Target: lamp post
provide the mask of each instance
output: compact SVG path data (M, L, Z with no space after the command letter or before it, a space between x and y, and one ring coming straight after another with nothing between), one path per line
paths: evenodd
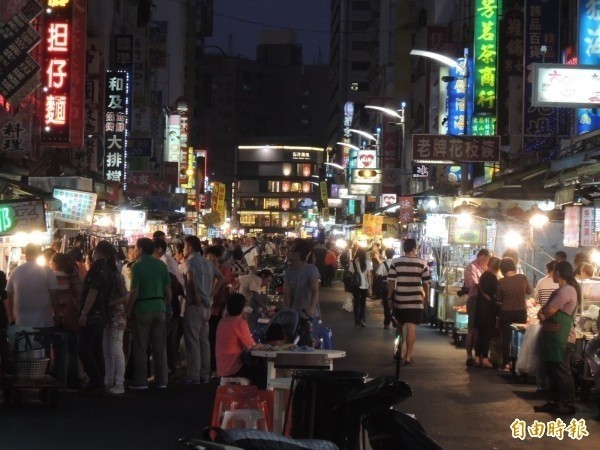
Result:
M463 131L464 135L468 135L468 94L469 90L468 81L468 56L469 52L467 47L464 50L464 67L453 59L444 55L433 52L415 49L411 50L410 55L416 56L420 56L432 59L442 64L456 69L459 77L463 78L465 82L464 117L464 126ZM468 171L468 163L461 163L461 193L464 195L469 190ZM449 78L448 81L454 81Z
M96 164L97 172L100 172L104 177L105 150L106 148L103 134L98 133L88 134L87 137L89 140L96 138L100 144L101 154L101 158L96 157Z
M369 110L378 111L396 120L391 124L398 126L400 130L398 141L399 146L398 150L400 162L400 176L401 190L402 194L408 194L409 190L406 181L407 154L404 150L405 124L405 113L406 103L401 101L401 107L399 110L395 110L384 107L372 105L365 105L365 109Z

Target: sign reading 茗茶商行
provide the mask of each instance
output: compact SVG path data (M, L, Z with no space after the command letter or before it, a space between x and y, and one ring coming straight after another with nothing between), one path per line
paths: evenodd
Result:
M14 234L19 232L46 231L46 222L45 217L44 204L42 200L32 200L26 201L17 200L13 201L4 201L0 202L0 236L5 236Z
M455 162L495 162L499 161L500 149L500 136L461 136L414 134L412 141L412 157L413 161L423 161L445 163L449 161Z

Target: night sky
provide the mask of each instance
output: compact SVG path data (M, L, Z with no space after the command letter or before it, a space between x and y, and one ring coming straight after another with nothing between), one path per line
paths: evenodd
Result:
M328 63L329 47L329 30L330 2L326 0L228 0L214 2L214 25L213 38L206 38L206 45L216 45L227 51L229 34L233 34L233 45L234 55L241 55L251 59L255 58L258 37L261 31L273 29L291 29L297 31L297 41L302 44L304 62L308 64L315 64L320 46L322 57L322 63Z

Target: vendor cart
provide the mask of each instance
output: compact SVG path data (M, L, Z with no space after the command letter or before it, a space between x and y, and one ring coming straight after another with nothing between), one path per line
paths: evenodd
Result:
M55 357L66 349L67 335L63 332L54 331L54 329L34 329L34 331L20 331L15 333L9 359L6 370L2 375L2 384L5 403L9 405L21 405L27 392L38 391L41 402L52 407L57 407L61 391L65 389L64 377L66 373L66 357ZM63 380L51 375L51 372L62 375ZM59 363L64 366L59 370Z
M452 334L455 346L459 347L465 344L468 331L468 315L465 309L459 308L461 309L455 310L455 319Z

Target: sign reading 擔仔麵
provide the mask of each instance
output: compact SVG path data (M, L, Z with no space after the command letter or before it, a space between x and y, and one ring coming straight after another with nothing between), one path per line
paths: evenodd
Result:
M46 231L46 226L44 206L43 200L31 200L27 201L16 200L12 201L4 201L0 202L0 236L12 235L19 232Z
M414 134L412 142L412 157L414 161L446 162L448 161L471 162L495 162L499 161L500 149L500 136L470 136L460 137L445 135L436 135Z

